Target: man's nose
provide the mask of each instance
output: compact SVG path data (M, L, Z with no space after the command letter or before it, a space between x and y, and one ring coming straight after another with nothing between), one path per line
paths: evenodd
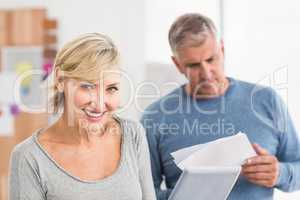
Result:
M201 68L200 73L201 78L208 81L212 79L212 74L211 67L207 64L202 64Z

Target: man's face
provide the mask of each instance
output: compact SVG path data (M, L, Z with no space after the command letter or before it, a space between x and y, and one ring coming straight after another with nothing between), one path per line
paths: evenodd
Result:
M224 50L222 42L217 42L213 36L208 36L204 42L201 46L193 47L182 47L177 50L177 55L172 58L179 71L184 74L189 81L188 88L188 92L193 96L197 98L206 98L218 96L221 94L222 89L227 82L224 72Z

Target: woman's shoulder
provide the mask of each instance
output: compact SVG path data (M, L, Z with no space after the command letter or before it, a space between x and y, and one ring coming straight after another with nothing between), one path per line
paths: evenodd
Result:
M38 130L35 132L29 137L16 145L13 149L11 155L14 159L24 158L28 157L27 158L34 155L38 152L38 147L35 141L36 133L37 135Z
M118 117L118 118L121 123L122 128L124 133L122 134L125 134L131 138L131 141L137 145L141 144L141 142L145 136L145 131L141 123L137 121L130 119Z

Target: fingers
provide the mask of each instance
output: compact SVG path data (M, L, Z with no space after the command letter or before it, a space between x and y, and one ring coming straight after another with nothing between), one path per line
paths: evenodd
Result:
M274 165L251 165L249 166L243 166L242 169L242 173L246 174L247 173L257 173L266 172L264 173L275 172L277 169L278 168Z
M267 187L272 187L276 184L278 176L277 170L273 172L263 172L247 173L243 173L244 177L249 181L255 184L256 184Z
M271 180L275 178L275 173L274 175L271 173L257 172L259 173L248 173L243 175L247 178L249 179L247 180L260 181L267 180Z
M252 145L254 149L258 155L269 155L269 152L265 149L263 148L259 145L255 143L255 144Z
M277 162L277 158L275 156L269 155L265 155L263 156L257 156L247 159L245 165L253 165L268 164L272 164Z
M246 162L242 167L242 173L247 179L249 181L252 183L262 186L269 187L273 187L276 183L278 178L279 172L279 163L277 159L274 155L270 155L268 151L257 144L253 144L253 147L257 154L257 156L255 156L246 160Z
M266 187L269 187L270 188L275 186L276 184L275 178L273 181L272 179L268 180L262 180L248 179L248 181L254 184Z

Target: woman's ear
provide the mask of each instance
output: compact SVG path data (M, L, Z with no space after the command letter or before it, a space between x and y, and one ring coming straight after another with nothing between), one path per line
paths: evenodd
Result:
M55 70L56 84L57 89L61 94L64 90L64 82L63 71L59 70L61 69L56 68Z

